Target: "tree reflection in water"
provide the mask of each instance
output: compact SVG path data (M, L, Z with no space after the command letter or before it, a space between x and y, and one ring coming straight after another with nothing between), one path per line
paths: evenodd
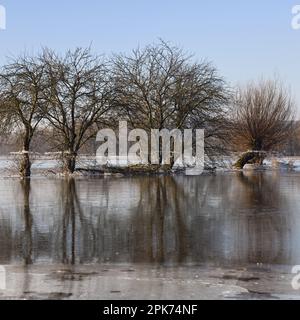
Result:
M0 181L1 204L0 209L0 264L10 263L22 260L26 265L33 263L59 263L68 264L99 263L107 262L114 263L186 264L211 263L218 265L258 263L295 264L300 259L298 230L300 225L299 204L296 194L292 190L299 191L300 187L298 176L286 177L279 174L255 173L237 173L224 175L192 177L173 176L97 179L44 179Z
M33 264L32 263L32 258L33 242L32 233L33 221L33 217L31 213L30 204L30 192L31 180L28 178L24 179L23 178L20 182L23 196L23 209L24 229L24 233L22 239L23 248L22 252L25 265Z

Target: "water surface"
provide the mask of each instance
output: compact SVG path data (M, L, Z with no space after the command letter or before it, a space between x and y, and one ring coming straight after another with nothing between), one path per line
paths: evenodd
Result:
M123 263L168 266L207 264L221 266L239 266L253 264L292 265L300 264L300 174L294 173L266 172L262 173L237 173L191 177L182 176L87 179L54 179L34 178L30 180L6 179L0 180L0 265L45 265L58 264L77 265L107 263Z

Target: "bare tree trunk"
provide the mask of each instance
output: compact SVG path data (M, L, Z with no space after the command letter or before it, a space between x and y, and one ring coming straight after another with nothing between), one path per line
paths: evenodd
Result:
M77 153L72 151L68 151L63 155L64 169L64 173L67 174L72 174L75 172L76 166Z
M30 133L28 132L26 132L26 134L24 138L23 149L21 157L22 157L20 163L19 171L22 178L26 178L31 176L31 163L29 153L31 139L30 137Z
M27 178L31 176L31 164L29 154L28 152L23 152L19 170L20 172L20 176L23 178Z

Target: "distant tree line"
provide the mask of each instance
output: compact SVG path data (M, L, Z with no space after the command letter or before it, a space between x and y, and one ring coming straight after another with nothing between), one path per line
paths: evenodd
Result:
M65 172L71 174L75 171L78 154L84 150L91 151L92 140L100 129L106 127L117 128L119 120L127 120L131 128L154 129L205 129L205 153L211 159L230 151L246 151L242 149L272 150L290 139L294 132L293 119L294 106L289 96L280 85L272 81L250 86L245 90L235 94L235 90L229 87L212 63L205 61L195 62L180 49L162 41L156 44L132 51L129 55L120 54L107 58L93 54L90 48L84 49L80 48L61 55L49 49L45 49L37 56L24 55L11 59L0 69L0 126L2 144L16 137L15 143L20 145L22 159L19 170L22 177L30 177L31 169L30 152L41 147L61 152Z

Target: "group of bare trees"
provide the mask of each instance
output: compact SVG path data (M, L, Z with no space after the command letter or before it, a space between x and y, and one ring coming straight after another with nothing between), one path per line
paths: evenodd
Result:
M65 172L72 173L75 169L77 155L81 147L90 139L96 135L97 129L109 108L109 98L111 94L110 83L110 77L107 67L107 63L97 56L93 55L89 49L78 49L74 51L68 51L63 57L48 49L44 49L40 56L19 58L2 68L0 75L0 104L1 126L2 132L10 133L18 131L23 140L22 159L20 167L20 174L24 177L30 176L30 149L33 136L38 129L50 127L51 135L50 139L55 148L63 154Z
M110 60L93 54L90 49L77 49L61 55L49 49L45 49L37 56L24 55L8 62L0 71L0 124L2 135L12 133L20 135L23 142L21 155L20 174L24 177L30 176L30 159L31 143L36 133L45 128L51 133L50 140L55 150L61 152L64 162L64 171L68 173L74 172L78 155L82 147L94 137L99 129L105 126L116 127L119 120L127 120L131 128L156 129L169 129L200 128L205 129L205 152L211 158L233 147L238 151L245 149L267 151L284 142L292 132L292 118L293 106L288 94L279 86L271 82L252 85L240 92L235 99L230 89L212 64L206 61L194 62L181 50L162 41L160 43L135 50L129 55L114 55Z
M115 97L114 104L133 128L142 128L146 130L151 128L164 129L205 128L206 152L210 157L220 151L224 143L225 136L223 131L226 119L230 94L230 90L223 79L212 64L206 61L194 63L179 49L163 42L158 46L150 46L143 50L135 50L131 56L116 56L113 60L113 80Z

